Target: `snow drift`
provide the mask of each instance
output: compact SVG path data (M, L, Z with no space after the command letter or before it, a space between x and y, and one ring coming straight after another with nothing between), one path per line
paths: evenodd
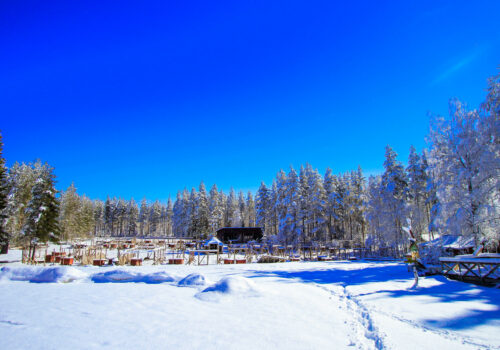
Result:
M124 270L113 270L111 271L94 274L91 278L92 281L96 283L136 283L157 284L167 282L172 282L176 280L170 275L164 272L159 272L147 274L142 274Z
M0 280L3 279L15 281L26 281L34 283L67 283L86 279L89 275L73 267L61 266L57 267L44 268L42 267L17 267L13 268L9 267L3 267L0 271Z
M205 286L206 284L206 280L204 276L200 274L194 273L185 277L181 280L178 282L178 286L185 287L194 287Z
M196 294L195 297L201 300L208 301L217 301L226 296L242 296L247 297L258 296L259 294L254 282L246 278L238 276L232 276L223 278L219 281L213 285Z

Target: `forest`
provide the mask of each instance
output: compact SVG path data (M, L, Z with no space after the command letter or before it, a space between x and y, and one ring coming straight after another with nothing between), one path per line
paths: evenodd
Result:
M207 237L221 227L263 227L267 240L284 244L291 244L348 240L359 246L404 248L408 241L402 229L409 217L419 241L432 239L445 234L472 235L476 241L498 250L500 231L500 104L499 96L500 74L488 79L486 100L474 110L456 98L449 101L449 117L432 116L426 148L420 153L412 146L405 166L390 145L385 148L384 174L366 178L361 168L337 175L329 168L322 175L311 164L279 171L271 185L262 182L256 194L232 190L225 194L214 183L208 191L203 182L196 188L179 190L175 199L164 202L143 199L139 202L122 198L92 199L78 193L74 184L62 191L57 191L55 170L48 164L37 161L30 163L15 163L7 169L4 158L0 156L0 213L2 222L0 243L5 251L8 245L21 245L34 240L67 241L95 236L184 237Z

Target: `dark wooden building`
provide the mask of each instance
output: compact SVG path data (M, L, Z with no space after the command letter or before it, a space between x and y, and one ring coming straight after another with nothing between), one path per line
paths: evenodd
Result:
M262 228L258 227L225 227L217 230L217 238L226 244L231 243L246 243L250 241L260 241L263 236L263 232Z

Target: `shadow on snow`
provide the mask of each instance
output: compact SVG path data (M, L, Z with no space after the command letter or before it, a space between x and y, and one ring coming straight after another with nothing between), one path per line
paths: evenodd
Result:
M390 298L397 298L417 296L430 296L440 303L448 303L476 301L484 305L492 306L491 310L470 309L464 314L448 318L434 319L428 319L421 321L428 326L456 330L467 329L500 320L500 290L457 281L449 280L439 275L426 277L422 279L432 279L440 283L429 286L421 285L415 290L404 289L396 290L382 290L358 295L358 296L375 295L383 294ZM296 282L324 284L336 284L344 286L352 286L370 283L395 282L408 282L408 288L413 283L413 277L404 264L368 263L369 265L360 269L352 270L336 269L351 262L335 262L329 264L331 268L319 270L289 271L276 270L272 271L249 271L251 278L266 277L275 277L287 280L291 283Z

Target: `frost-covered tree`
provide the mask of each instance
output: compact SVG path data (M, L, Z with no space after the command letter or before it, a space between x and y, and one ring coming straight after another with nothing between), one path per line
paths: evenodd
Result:
M246 199L245 214L245 218L248 227L255 227L256 223L255 203L253 197L252 192L248 191Z
M40 169L42 165L38 160L35 164L15 163L9 170L7 183L8 182L7 223L7 230L12 240L17 241L22 238L21 232L24 226L27 216L27 208L32 196L32 189L37 178L37 173L34 169Z
M490 81L490 92L486 102L480 110L472 110L457 99L451 100L449 118L435 117L432 122L429 140L431 148L430 152L429 163L435 178L439 205L434 223L444 232L455 234L472 235L478 243L485 238L489 240L498 242L499 236L498 226L500 217L499 203L500 173L500 127L498 115L498 82Z
M382 176L370 176L367 189L367 205L365 213L365 216L369 224L369 232L366 242L366 246L378 248L388 246L390 245L385 229L385 221L387 217L386 212L386 208L384 204L382 190L383 190L382 183Z
M148 227L149 207L148 202L146 198L143 198L140 205L139 216L138 220L139 222L139 233L141 237L144 237L148 231L147 228Z
M347 224L349 228L350 240L355 240L360 244L364 244L365 238L365 220L364 216L365 204L365 180L360 166L359 165L357 171L352 171L349 176L348 207L348 222Z
M129 201L127 209L127 227L126 229L127 235L131 237L136 236L137 230L137 222L139 218L139 208L137 204L133 198Z
M243 227L248 227L248 224L246 218L246 203L244 195L242 191L239 191L238 198L238 208L240 220L240 226Z
M323 179L315 168L314 170L309 164L305 167L308 174L308 191L306 199L307 201L308 220L306 222L311 239L326 241L326 220L325 216L326 194L323 185Z
M428 203L429 195L428 190L429 178L426 169L426 161L425 156L420 156L417 152L415 148L411 145L409 155L407 171L408 175L409 213L412 222L413 232L419 240L423 235L428 236L429 221L430 215Z
M59 220L61 231L61 236L63 240L68 240L73 238L79 236L80 232L80 226L81 222L78 214L81 209L81 203L74 183L72 183L66 191L62 192L60 199L60 215Z
M241 218L238 204L238 200L235 193L234 189L231 187L229 194L226 201L225 218L225 227L237 227L241 226Z
M185 224L184 211L185 213L183 206L184 204L182 196L180 191L178 191L177 194L176 199L173 206L173 233L175 237L179 237L183 236L184 230L184 222Z
M170 195L167 202L166 215L166 230L165 235L167 236L171 236L173 233L173 206L171 198L170 199Z
M386 151L384 165L385 171L382 176L381 187L381 192L384 208L380 215L385 216L383 221L385 225L386 234L388 237L389 241L393 242L395 247L399 249L405 248L403 245L406 241L406 235L403 233L402 228L408 216L407 204L408 194L408 179L404 167L397 158L397 154L390 146L386 146Z
M209 201L205 186L202 181L199 186L199 190L197 199L196 210L196 224L195 231L196 233L204 236L208 235L209 231Z
M8 203L7 199L8 195L7 178L7 171L5 165L5 161L3 157L3 141L1 133L0 136L0 254L7 254L9 245L9 240L10 238L6 227L8 215L7 216Z
M148 234L150 236L157 236L159 232L160 227L161 214L162 210L160 202L157 199L151 206L149 212L149 218L148 223L149 221Z
M55 176L51 167L47 163L36 170L37 175L37 179L32 189L32 195L27 207L27 218L24 224L23 231L23 235L26 241L31 242L35 240L39 242L58 241L60 233L58 220L59 212L59 202L56 197L57 191L55 188Z
M302 231L302 227L300 217L300 189L299 178L296 171L291 167L289 172L286 178L286 182L284 188L285 193L282 200L286 209L285 217L280 220L280 232L285 238L285 244L295 244L301 239Z
M270 192L264 182L262 182L257 192L256 199L255 209L256 215L256 225L263 228L264 234L267 235L268 230L269 226L270 206L271 205Z
M224 202L222 194L219 191L216 184L214 184L211 189L209 193L209 228L211 233L215 233L219 228L223 226L224 222Z
M278 230L277 239L282 243L287 243L287 239L289 234L289 228L287 224L287 205L288 205L286 196L287 194L287 177L284 171L280 170L276 177L276 190L274 206L274 210L277 214L278 222Z
M346 226L348 215L348 197L349 193L348 184L348 179L346 175L339 175L333 178L333 191L330 195L328 199L328 203L331 207L333 214L333 218L334 220L333 225L334 233L333 238L338 239L346 239Z
M100 200L94 200L93 203L94 226L94 236L102 236L104 233L104 203Z

